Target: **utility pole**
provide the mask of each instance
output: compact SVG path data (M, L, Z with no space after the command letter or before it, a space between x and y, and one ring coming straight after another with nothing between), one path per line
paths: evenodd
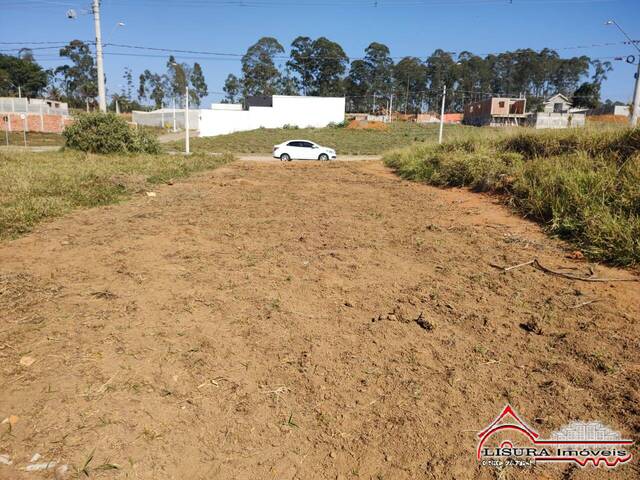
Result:
M635 75L635 87L631 114L630 123L631 127L636 127L640 113L639 111L640 109L640 58L639 60L638 69Z
M443 133L444 115L445 110L446 88L446 83L443 88L443 93L441 111L440 125L439 132L439 139L438 143L441 144L442 142Z
M189 88L187 85L186 89L185 100L185 115L184 119L185 129L185 154L189 155L190 153L189 125Z
M639 60L638 68L635 77L635 85L630 120L630 125L632 128L636 126L640 112L640 62ZM640 53L640 48L632 38L620 26L615 20L608 20L604 25L615 25L626 38L633 47Z
M19 98L22 98L21 91L21 87L19 84L18 87Z
M174 95L172 104L173 110L173 131L174 133L177 132L176 123L176 110L175 97Z
M393 91L390 96L389 105L389 123L393 122L392 121L392 117L393 101Z
M104 70L101 33L100 14L100 9L99 0L93 0L92 7L94 18L96 41L96 53L98 84L98 94L99 108L102 113L106 112L106 93L104 77Z

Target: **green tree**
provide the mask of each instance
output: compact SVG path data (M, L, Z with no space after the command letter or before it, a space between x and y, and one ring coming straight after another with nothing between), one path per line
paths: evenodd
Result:
M351 62L349 73L345 80L345 92L347 96L346 102L348 111L355 112L363 112L376 109L373 103L373 93L369 99L369 94L371 90L371 72L369 66L365 60L358 59Z
M287 67L297 74L299 78L299 83L304 95L308 95L314 87L314 55L313 40L308 37L299 36L291 44L290 58L287 62Z
M37 97L46 88L48 81L48 74L38 64L27 58L21 58L0 54L0 96L18 96L18 85L23 96L32 97Z
M95 66L93 56L88 45L79 40L73 40L59 52L60 56L68 58L72 63L71 65L66 64L55 69L55 73L61 80L62 89L65 93L65 97L70 104L75 107L82 107L88 99L93 104L98 94L97 81L97 70Z
M344 94L344 87L342 81L342 77L346 70L348 64L349 58L339 44L324 37L320 37L313 42L313 74L314 78L312 94L322 96L335 96Z
M129 67L125 67L123 78L125 82L125 88L124 93L127 99L130 100L132 99L133 87L133 76L132 71Z
M225 103L235 103L242 89L242 85L240 81L237 76L233 74L229 74L226 79L224 85L223 90L226 94L225 99Z
M584 82L575 91L572 98L573 107L582 108L597 108L600 104L600 84L593 82Z
M421 93L426 89L426 69L422 62L417 57L405 57L396 64L393 70L395 90L397 110L402 110L406 113L415 113L420 111L422 97Z
M242 66L242 77L243 93L245 97L251 95L272 95L276 93L280 74L274 62L275 57L285 51L282 46L274 37L264 37L249 48L241 60Z
M292 96L299 95L300 90L297 78L294 77L289 69L287 69L280 76L277 83L277 93L280 95L290 95Z
M453 59L451 53L438 49L428 57L425 63L425 75L430 95L426 97L427 104L430 110L439 111L439 105L441 101L441 93L445 84L449 93L452 93L453 87L457 79L457 73L456 63ZM448 95L445 107L448 111L451 106L453 95Z
M161 75L150 72L147 68L140 77L140 83L138 93L140 101L148 98L153 101L156 109L159 109L163 107L165 97L172 88L166 75Z
M390 56L390 50L386 45L379 43L373 41L365 50L365 56L364 61L367 67L370 87L369 93L378 97L387 97L391 91L393 84L393 70L394 64L393 60Z
M193 67L190 77L190 82L192 87L190 91L192 94L193 103L197 106L200 106L201 100L208 95L208 88L200 65L196 62Z
M169 87L168 92L173 98L178 100L184 98L184 97L188 83L188 76L185 65L177 63L175 58L172 54L167 61L167 73L166 77L168 80Z

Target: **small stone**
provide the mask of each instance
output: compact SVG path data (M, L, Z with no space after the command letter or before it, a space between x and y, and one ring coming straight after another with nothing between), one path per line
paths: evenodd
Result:
M54 473L54 479L57 480L63 480L69 477L66 475L68 474L69 466L65 464L66 465L61 465L57 467Z
M336 458L336 453L335 451L331 451L330 453L330 457L334 459Z
M20 365L27 367L28 367L34 364L36 360L35 359L35 358L28 356L24 356L19 360Z

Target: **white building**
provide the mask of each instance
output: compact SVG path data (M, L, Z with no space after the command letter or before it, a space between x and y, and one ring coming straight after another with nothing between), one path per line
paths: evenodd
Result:
M565 95L558 93L546 100L543 104L543 111L530 114L528 120L528 124L537 129L558 129L580 127L584 127L586 122L586 117L585 110L573 108L572 103Z
M200 110L199 128L201 137L214 136L262 128L281 128L287 125L301 128L312 127L318 128L325 127L332 123L340 123L344 121L345 109L345 97L320 97L272 95L274 96L248 97L246 108L239 104L213 104L210 110Z

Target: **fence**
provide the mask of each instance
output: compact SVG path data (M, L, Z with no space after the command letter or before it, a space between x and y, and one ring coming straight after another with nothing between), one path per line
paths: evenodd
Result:
M175 126L180 129L184 128L185 113L184 109L178 109L164 108L150 112L132 111L132 122L138 125L163 128L173 128L174 122L174 111L175 113ZM189 126L190 130L198 130L200 121L200 111L189 109Z

